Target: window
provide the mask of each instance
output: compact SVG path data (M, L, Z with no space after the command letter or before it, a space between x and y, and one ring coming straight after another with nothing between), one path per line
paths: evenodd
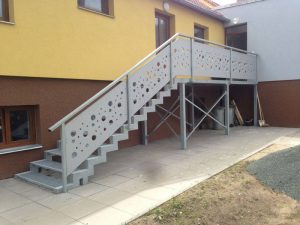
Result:
M8 23L9 19L9 0L0 0L0 21L7 21Z
M208 39L208 35L207 33L208 29L204 27L197 25L195 25L194 28L194 37L196 37L202 39ZM198 42L200 42L199 40Z
M226 41L226 45L240 49L245 50L247 50L247 24L242 24L244 25L239 25L231 27L226 28L225 33Z
M109 15L113 14L112 13L111 6L112 0L78 0L78 6L86 9L98 12Z
M205 37L205 29L201 27L195 26L194 31L194 36L198 38L204 39Z
M14 147L17 146L31 144L35 143L36 139L35 118L35 114L34 107L27 106L29 107L0 107L0 148Z

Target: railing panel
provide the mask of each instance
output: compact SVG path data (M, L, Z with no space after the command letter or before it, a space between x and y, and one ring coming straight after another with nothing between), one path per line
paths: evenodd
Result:
M71 173L98 148L116 131L127 121L127 102L126 95L127 91L126 86L126 81L123 81L101 98L74 118L74 119L67 123L65 128L66 134L65 133L66 141L66 152L67 172L68 176Z
M232 51L232 79L247 80L256 81L256 55L248 54Z
M54 126L53 130L60 125L65 124L64 133L65 158L63 163L66 163L67 175L69 175L112 135L132 116L146 104L150 100L169 82L171 76L207 77L232 79L247 83L249 80L256 81L256 55L249 54L231 51L229 47L202 40L205 44L198 42L193 38L176 34L167 42L162 46L150 54L131 69L119 78L103 91L99 93L60 121Z
M179 39L175 41L172 47L172 61L173 69L172 67L173 76L187 75L191 75L191 50L190 40L186 39Z
M130 76L129 81L130 87L129 85L130 99L130 109L131 115L133 115L152 98L156 94L170 81L170 46L168 46L158 53L155 58L140 69Z
M223 48L210 45L197 42L194 42L193 47L193 72L194 72L193 76L198 77L207 77L226 78L230 78L230 50L225 49Z

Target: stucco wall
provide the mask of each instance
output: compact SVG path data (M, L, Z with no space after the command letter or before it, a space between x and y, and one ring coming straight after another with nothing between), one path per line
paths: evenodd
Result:
M15 25L0 23L0 75L61 78L112 80L119 76L148 54L155 49L155 10L162 10L162 0L114 0L114 18L112 18L78 9L76 0L61 0L57 1L49 0L14 0L14 10ZM209 28L209 39L215 42L224 43L224 29L222 23L210 17L202 15L195 11L171 2L170 13L175 16L175 25L172 33L179 32L189 35L194 35L194 22Z
M300 15L299 11L300 7L300 0L265 0L249 4L221 9L219 11L227 17L231 19L235 18L239 18L239 23L247 23L248 27L248 50L257 52L259 55L259 81L270 81L287 80L300 79L300 66L299 62L300 56Z

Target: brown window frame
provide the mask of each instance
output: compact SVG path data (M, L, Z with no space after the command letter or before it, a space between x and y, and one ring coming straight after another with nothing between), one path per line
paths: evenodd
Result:
M3 142L0 142L0 152L2 150L1 149L15 147L28 145L37 143L36 142L36 136L37 138L36 129L36 111L34 106L15 106L11 107L0 107L1 120L2 124L2 128ZM28 112L29 120L29 139L25 140L12 141L11 138L10 116L10 111L15 111L17 110L24 110Z
M243 32L247 34L248 32L248 24L246 23L242 23L240 24L239 24L231 26L226 27L224 31L225 45L227 45L231 47L235 47L235 48L239 49L239 48L239 47L232 46L232 44L228 43L228 38L229 34L228 30L241 27L246 27L246 32ZM248 38L246 35L246 43L245 48L240 48L240 49L244 50L245 51L249 50L248 49Z
M4 21L8 22L10 21L9 14L9 0L0 0L0 3L2 3L2 16L0 16L0 21Z
M167 38L168 40L171 36L171 17L168 15L166 15L162 13L156 11L155 14L155 19L157 18L161 18L165 20L167 29L167 33L166 34L168 38ZM163 43L161 39L160 41L160 36L157 32L156 30L155 34L156 36L155 40L156 38L156 46L157 48L164 43L164 41ZM159 31L159 27L158 28L158 33ZM157 25L159 26L159 24Z
M194 24L194 37L198 38L200 38L195 36L196 30L197 29L201 29L203 30L203 34L205 36L201 39L207 40L209 39L209 35L208 31L209 33L209 28L198 24ZM196 42L205 43L206 43L206 42L198 40L196 40Z
M112 5L110 1L113 1L111 0L98 0L101 1L101 8L103 9L99 10L95 8L85 6L85 0L77 0L78 7L84 9L88 10L89 11L95 12L106 15L111 16L112 16L112 9L110 8Z

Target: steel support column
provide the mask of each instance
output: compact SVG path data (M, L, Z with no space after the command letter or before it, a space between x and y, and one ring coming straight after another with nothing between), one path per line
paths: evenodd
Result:
M181 135L180 133L181 145L181 149L183 149L183 150L187 148L187 144L186 127L186 107L185 90L185 83L181 83L179 84L180 94L180 127Z
M148 134L147 119L146 121L142 121L142 139L141 141L143 145L148 145Z
M257 125L258 121L258 98L257 100L258 93L257 89L257 85L256 83L253 87L253 111L254 109L253 114L254 114L253 116L254 126L257 126L258 124Z
M195 126L195 109L194 105L191 105L191 122L193 127L192 128L196 127ZM194 93L194 86L192 82L191 87L191 98L192 102L195 102Z
M225 99L225 123L226 127L225 131L226 135L229 135L230 126L229 115L230 106L229 93L230 95L229 88L229 84L228 82L225 86L224 91L226 92Z

